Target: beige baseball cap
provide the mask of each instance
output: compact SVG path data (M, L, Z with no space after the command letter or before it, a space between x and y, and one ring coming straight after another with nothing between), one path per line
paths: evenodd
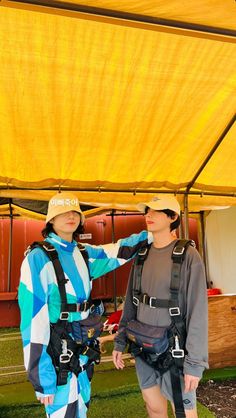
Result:
M81 210L79 202L77 196L70 192L62 192L53 196L50 200L48 206L48 210L46 218L46 224L56 216L70 211L75 211L80 213L81 219L81 223L83 226L85 219L85 218Z
M157 195L152 198L153 199L146 203L139 203L137 206L138 210L142 212L145 212L146 208L148 207L154 210L163 210L168 209L173 211L179 215L180 215L180 206L177 200L177 199L172 196L167 195L163 194L164 195Z

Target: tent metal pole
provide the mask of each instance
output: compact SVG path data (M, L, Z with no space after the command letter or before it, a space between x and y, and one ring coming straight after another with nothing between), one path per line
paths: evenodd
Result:
M180 219L179 234L179 238L182 239L183 237L183 212L181 211L180 215Z
M7 292L10 292L11 286L11 282L12 264L12 246L13 228L13 216L12 205L12 201L10 198L9 203L9 216L10 220L9 237L9 244L8 249L9 247L8 254L8 273L7 288Z
M116 270L114 270L113 273L113 290L114 304L114 308L116 312L117 310L117 294L116 277ZM111 212L111 216L112 230L112 241L114 244L115 240L115 224L114 220L115 212L114 208Z
M209 277L207 265L207 258L206 253L207 255L206 248L206 241L205 230L204 215L204 211L200 211L199 214L200 218L201 236L202 254L203 261L205 269L206 280L207 288L209 288Z
M188 201L188 195L187 192L184 196L184 234L186 239L190 238L189 237L189 218Z
M226 36L232 37L236 37L236 31L231 29L216 27L211 26L168 19L164 19L159 17L132 13L128 12L103 8L90 6L82 4L78 4L60 1L50 0L8 0L8 3L20 3L46 7L51 8L68 11L72 11L77 12L84 13L96 16L107 17L135 22L147 23L154 25L164 26L175 29L181 29L194 31L203 33Z

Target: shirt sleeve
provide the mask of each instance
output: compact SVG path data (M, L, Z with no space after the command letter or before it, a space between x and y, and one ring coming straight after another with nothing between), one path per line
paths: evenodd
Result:
M201 378L205 368L208 368L208 303L206 281L203 263L198 252L194 250L195 254L190 265L190 272L187 295L186 326L187 335L186 340L186 355L184 363L184 374L196 376Z
M121 239L114 243L97 246L85 244L86 250L88 251L90 276L95 279L117 268L126 263L135 256L138 250L143 246L147 245L147 243L151 243L153 240L152 234L145 231L143 231L138 234L134 234L127 238Z
M50 338L50 325L47 300L48 298L48 289L46 273L48 260L40 249L34 249L24 260L21 267L21 274L18 297L21 314L21 322L20 326L23 343L24 363L30 380L36 392L43 394L55 394L56 390L56 373L51 358L47 352L47 349Z

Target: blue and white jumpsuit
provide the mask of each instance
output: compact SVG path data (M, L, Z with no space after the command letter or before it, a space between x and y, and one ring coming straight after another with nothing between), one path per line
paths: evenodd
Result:
M53 264L40 248L36 248L27 254L21 266L21 275L19 289L19 303L21 314L21 331L23 343L25 368L28 372L28 376L36 392L36 396L44 396L55 395L53 404L45 407L47 416L51 418L86 418L91 392L90 381L86 370L80 373L77 379L74 373L69 373L67 385L56 386L57 376L51 358L47 352L50 336L50 323L56 323L60 317L61 301ZM67 303L80 303L89 299L92 286L90 278L95 279L119 267L134 257L139 247L152 240L152 235L144 231L139 234L133 234L129 238L121 239L116 243L97 246L85 244L88 255L88 269L75 240L71 243L64 240L53 232L45 239L56 248L67 281L66 285ZM69 322L85 319L89 314L89 310L85 312L75 312L69 313ZM80 355L80 362L82 366L88 360L87 356Z

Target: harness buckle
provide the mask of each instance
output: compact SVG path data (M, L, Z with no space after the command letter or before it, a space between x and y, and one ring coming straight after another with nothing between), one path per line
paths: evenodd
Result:
M170 309L169 307L169 312L170 316L176 316L180 315L180 308L178 307L171 307Z
M185 251L185 247L183 246L178 245L173 249L173 253L172 254L177 256L182 255L183 255L184 251Z
M139 305L139 299L137 297L133 296L133 303L137 308Z
M142 303L145 304L149 304L149 300L148 302L149 296L147 294L143 294L143 298Z
M69 312L61 312L60 315L60 320L68 320L69 318Z
M182 349L180 349L179 343L179 339L177 335L175 337L175 348L172 349L171 352L173 358L183 358L185 354L184 355L184 350Z
M59 359L60 363L66 363L70 362L71 357L73 356L73 352L72 351L68 349L67 352L68 353L64 353L59 356Z
M89 302L86 300L83 302L84 304L83 312L86 312L89 308Z
M184 350L182 349L172 349L171 353L173 358L184 358Z
M86 355L89 349L89 348L87 345L84 350L81 354L84 355Z
M89 308L89 303L86 299L84 302L80 303L76 303L76 312L86 312ZM82 309L80 308L83 307Z
M145 256L148 250L148 249L146 246L145 248L141 248L138 252L138 255L141 256Z
M43 248L48 252L53 252L54 251L55 253L55 248L53 247L51 248L45 245L43 245Z
M152 308L157 308L154 306L152 306L152 301L158 299L155 297L150 297L149 302L149 306Z
M96 308L95 304L92 304L90 307L90 313L94 313L95 312L95 308Z

